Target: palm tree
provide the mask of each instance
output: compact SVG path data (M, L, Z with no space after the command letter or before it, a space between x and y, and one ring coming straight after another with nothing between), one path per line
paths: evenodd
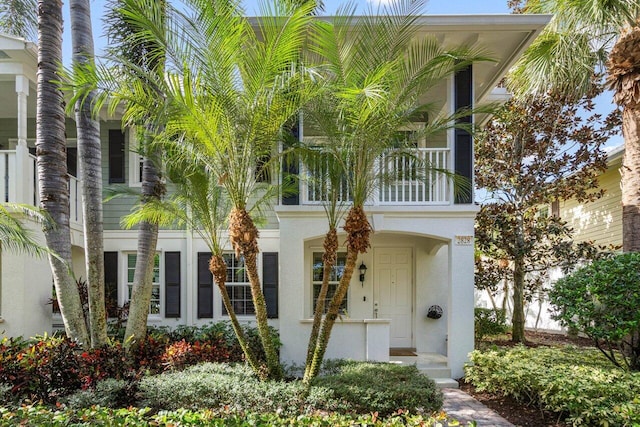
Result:
M90 93L84 101L77 100L75 110L78 144L78 155L81 177L84 241L86 254L85 259L89 305L89 327L92 347L100 347L108 343L105 306L103 238L102 181L101 147L99 122L92 117L93 94ZM89 0L70 0L71 18L71 29L74 61L81 64L94 63L94 53Z
M335 322L350 282L358 255L369 250L372 230L363 207L375 189L382 172L377 166L379 158L392 147L395 133L431 107L419 98L446 77L467 66L473 61L483 59L479 54L468 49L444 50L435 39L417 37L417 20L424 3L420 1L397 2L363 16L354 16L355 7L348 6L340 10L332 22L318 22L309 49L323 68L325 81L323 96L305 108L306 117L327 135L327 151L333 153L334 161L340 164L352 199L352 205L346 216L345 223L347 255L345 269L318 333L313 356L305 370L305 383L317 376ZM442 130L456 121L451 117L431 120L424 129L425 134Z
M621 169L622 204L623 212L623 251L640 251L640 170L640 107L638 95L640 88L640 29L638 25L640 0L621 0L602 2L587 0L529 0L521 10L530 13L553 13L554 17L541 36L532 44L509 77L509 86L520 96L544 94L549 91L557 91L575 99L580 97L588 91L593 74L604 68L608 51L608 81L614 91L614 99L622 108L623 132L625 148Z
M90 344L77 287L71 272L71 240L70 236L68 178L66 167L66 148L64 102L62 94L55 81L59 79L57 71L62 59L61 43L62 39L62 1L52 1L38 0L38 32L39 46L38 51L36 145L37 163L41 209L48 214L55 227L45 224L43 229L47 245L59 257L49 256L56 291L67 336L85 345Z
M255 208L263 205L262 201L272 200L279 194L276 187L263 181L264 172L272 162L263 161L273 155L287 125L308 97L302 89L301 66L297 63L315 5L312 1L296 9L281 3L263 11L264 17L254 21L247 19L237 4L226 1L189 0L182 11L168 5L163 16L167 23L159 25L154 7L142 7L133 0L121 0L139 6L126 15L129 24L141 30L131 39L139 46L151 46L147 57L166 60L166 68L163 74L116 54L117 71L101 68L101 75L111 75L96 103L96 108L108 101L114 107L124 101L126 105L125 120L161 124L163 139L173 141L173 150L196 160L216 176L231 205L228 221L230 242L237 255L243 257L250 284L259 334L266 355L267 377L276 378L283 376L277 350L267 322L267 310L257 269L258 231L254 221ZM84 87L83 93L99 84L97 80L76 70L76 85ZM136 76L123 84L108 86L123 74Z
M214 278L239 343L251 368L259 375L264 373L253 350L249 345L243 329L234 310L226 287L227 267L223 254L224 244L222 233L230 207L222 188L218 184L219 177L214 174L193 159L178 159L176 155L168 165L167 173L175 187L171 196L165 200L156 200L140 205L133 213L123 218L123 224L127 229L142 222L154 223L164 226L186 227L188 232L196 232L207 245L212 255L209 264L209 269Z
M6 204L0 204L0 241L3 245L0 249L24 253L35 256L43 256L51 252L35 240L31 232L15 217L13 213L17 212L38 223L42 224L48 222L48 218L36 210L29 206L24 205Z
M126 110L123 120L127 126L139 126L143 131L141 137L141 153L144 157L141 180L141 203L153 202L162 198L166 189L160 173L161 154L154 148L152 143L157 133L161 131L164 118L162 112L164 95L162 91L165 60L161 43L155 43L144 38L143 34L151 30L161 39L165 33L165 2L146 0L112 0L111 11L106 18L112 43L110 51L120 73L114 81L123 86L117 91L127 94L113 99L117 102L124 101ZM146 336L148 315L152 292L153 273L158 235L158 224L143 221L138 226L138 244L129 312L125 333L125 347L130 350L136 346Z
M274 186L261 180L265 157L272 156L285 126L297 112L304 97L300 89L300 71L296 63L299 57L311 19L309 15L315 5L309 4L291 11L286 5L276 4L270 9L262 10L262 17L254 23L243 17L241 9L202 0L195 0L191 3L199 12L198 20L186 28L177 48L167 47L172 63L183 67L174 71L171 95L180 114L166 128L187 136L178 147L188 151L219 176L219 184L224 188L231 206L228 218L229 240L237 255L243 257L250 284L258 330L266 357L268 378L280 378L282 373L277 351L268 327L266 306L257 269L258 231L251 211L253 206L261 206L254 200L272 200L278 193Z
M37 39L38 31L37 0L4 0L0 2L0 30L9 34L27 39L32 41Z

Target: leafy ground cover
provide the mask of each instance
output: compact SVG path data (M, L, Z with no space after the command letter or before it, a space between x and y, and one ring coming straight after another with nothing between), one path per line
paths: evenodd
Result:
M325 365L321 375L308 387L294 377L281 381L261 382L254 372L241 361L241 353L223 325L213 325L206 328L183 328L177 331L153 331L132 357L126 357L118 341L100 349L85 351L66 338L46 337L36 340L5 339L0 344L0 425L51 425L55 426L96 425L319 425L435 425L446 416L439 412L442 405L442 395L433 381L420 374L415 366L405 367L391 364L333 361ZM253 341L258 335L248 330Z
M599 425L631 426L640 424L640 374L627 372L615 367L595 349L586 347L570 347L559 345L561 338L556 338L556 344L552 347L540 346L528 348L521 346L510 348L498 347L472 353L473 366L467 368L465 380L471 383L474 387L462 386L515 424L524 426Z

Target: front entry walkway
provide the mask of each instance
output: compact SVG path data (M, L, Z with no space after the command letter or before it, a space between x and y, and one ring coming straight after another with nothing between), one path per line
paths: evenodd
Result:
M468 421L475 421L479 427L485 426L489 427L513 427L515 426L468 394L458 389L443 389L442 391L444 396L443 411L446 412L447 416L456 420L462 425L466 425Z
M497 427L514 427L512 424L468 394L458 389L458 382L452 379L447 357L436 353L416 353L416 356L390 356L390 363L409 365L416 365L420 372L434 380L437 386L442 390L444 399L443 410L449 418L453 419L465 426L467 422L475 421L478 426Z

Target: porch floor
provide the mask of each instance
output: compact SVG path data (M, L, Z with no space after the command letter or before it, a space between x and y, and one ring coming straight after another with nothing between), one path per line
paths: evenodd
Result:
M390 356L390 363L406 365L415 365L421 373L434 380L439 388L458 388L458 382L451 378L451 371L448 365L448 358L443 355L435 353L416 353L416 356Z

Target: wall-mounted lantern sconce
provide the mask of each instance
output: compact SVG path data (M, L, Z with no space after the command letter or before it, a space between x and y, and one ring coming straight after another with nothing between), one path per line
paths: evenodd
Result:
M359 267L359 279L361 283L362 286L364 286L365 276L367 270L367 266L366 266L363 261Z

